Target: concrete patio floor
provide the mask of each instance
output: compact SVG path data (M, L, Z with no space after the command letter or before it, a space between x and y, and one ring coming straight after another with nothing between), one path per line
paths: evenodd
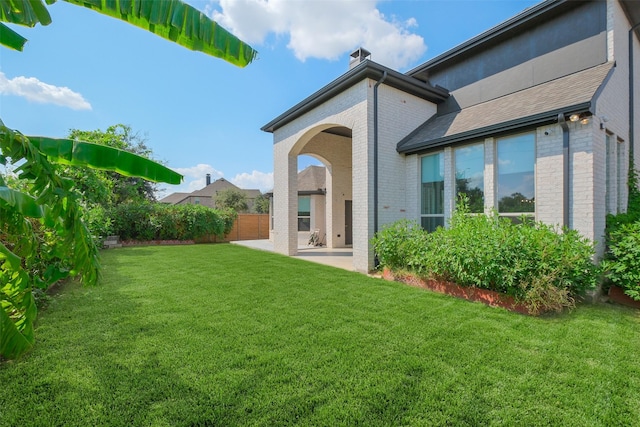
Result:
M353 252L352 248L333 248L306 246L298 246L298 254L293 257L296 258L327 265L350 271L354 271L353 264ZM256 249L274 252L273 242L266 239L262 240L233 241L230 243Z

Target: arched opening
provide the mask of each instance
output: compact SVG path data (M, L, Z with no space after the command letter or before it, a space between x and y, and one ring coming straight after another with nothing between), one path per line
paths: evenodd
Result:
M316 234L317 242L328 248L342 248L351 246L353 239L353 221L351 213L351 205L353 197L352 182L352 130L344 126L324 124L308 130L292 145L286 156L286 163L276 164L276 178L290 189L285 192L274 194L274 200L276 215L280 212L288 213L288 220L282 220L274 233L274 242L277 250L291 254L296 254L298 249L308 247L313 232ZM285 156L278 157L284 160Z

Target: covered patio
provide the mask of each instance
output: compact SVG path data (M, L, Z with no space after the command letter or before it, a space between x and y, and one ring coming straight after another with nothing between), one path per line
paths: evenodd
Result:
M291 257L297 258L330 266L350 271L355 271L353 264L353 252L352 248L334 248L307 246L298 246L297 254ZM260 240L254 240L234 241L230 243L255 249L273 252L275 252L273 242L265 239Z

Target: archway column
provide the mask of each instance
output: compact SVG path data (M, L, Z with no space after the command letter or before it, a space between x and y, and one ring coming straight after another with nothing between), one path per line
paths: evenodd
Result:
M277 149L274 158L274 169L281 172L274 175L274 250L279 253L291 256L297 254L298 242L298 205L297 182L297 154L292 154L286 151L280 152Z

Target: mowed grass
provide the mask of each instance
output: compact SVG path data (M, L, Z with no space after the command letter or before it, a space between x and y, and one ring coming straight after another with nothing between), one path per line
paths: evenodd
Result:
M128 248L103 252L104 276L100 286L85 288L71 283L57 293L49 308L39 315L36 348L20 360L0 364L0 426L259 426L294 425L322 426L481 425L625 426L640 425L640 313L613 305L583 306L562 315L533 318L358 274L242 247L223 245L207 245Z

